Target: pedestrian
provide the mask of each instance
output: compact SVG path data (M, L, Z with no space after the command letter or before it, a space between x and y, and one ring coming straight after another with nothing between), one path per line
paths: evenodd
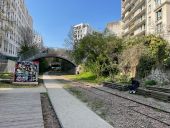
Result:
M140 84L139 81L138 81L133 78L131 78L131 85L129 87L129 92L130 94L133 93L135 94L137 89L138 88Z

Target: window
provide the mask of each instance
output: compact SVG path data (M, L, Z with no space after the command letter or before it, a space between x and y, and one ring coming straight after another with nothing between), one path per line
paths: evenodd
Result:
M159 5L160 3L161 5L161 0L155 0L155 3Z
M159 33L163 32L162 31L162 23L158 23L160 24L157 24L156 28L156 32Z
M8 50L8 43L5 39L4 44L4 52L7 52Z
M156 19L158 22L161 18L162 20L162 9L160 9L160 10L156 12Z
M150 14L151 10L151 5L149 5L148 7L148 11Z
M149 17L148 20L148 24L150 27L151 23L151 17Z
M0 36L0 49L2 46L2 36Z

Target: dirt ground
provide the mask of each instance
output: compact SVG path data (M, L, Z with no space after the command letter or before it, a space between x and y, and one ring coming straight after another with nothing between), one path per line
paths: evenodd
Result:
M60 124L53 108L50 102L47 94L41 94L42 111L43 113L44 127L45 128L61 128Z

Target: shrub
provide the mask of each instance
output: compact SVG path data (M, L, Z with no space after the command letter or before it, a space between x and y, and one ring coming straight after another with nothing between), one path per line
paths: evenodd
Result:
M147 80L146 82L145 80L145 85L152 85L150 86L155 85L158 83L154 80Z
M130 81L130 76L128 75L123 74L119 74L115 76L114 81L118 82L119 83L129 83Z
M152 69L155 65L155 63L156 63L154 59L150 57L145 55L146 56L142 56L140 60L139 65L137 67L137 74L139 78L145 78L149 73L150 75L150 73Z
M170 69L170 57L168 57L168 58L164 60L164 65L166 69Z

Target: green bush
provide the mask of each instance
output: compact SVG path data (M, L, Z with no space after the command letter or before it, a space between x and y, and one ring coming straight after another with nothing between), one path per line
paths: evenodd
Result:
M123 74L119 74L115 76L114 81L118 82L119 83L129 83L130 81L130 76L128 75Z
M158 83L154 80L147 80L146 82L145 80L145 85L152 85L150 86L155 85Z
M170 57L169 57L164 60L164 64L165 68L170 69Z
M139 78L145 78L149 73L150 75L150 73L152 69L155 65L156 63L154 59L148 56L142 56L139 62L139 65L137 67L137 74Z
M0 73L0 78L3 79L12 79L13 77L13 73Z

